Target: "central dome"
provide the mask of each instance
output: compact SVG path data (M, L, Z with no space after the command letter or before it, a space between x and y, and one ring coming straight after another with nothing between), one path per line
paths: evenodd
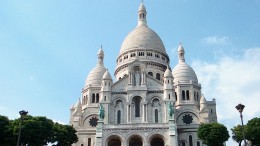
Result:
M158 51L164 53L166 53L164 45L162 41L158 35L151 29L146 25L139 25L131 32L127 36L122 44L120 52L120 54L131 50L135 50L139 48L149 49Z

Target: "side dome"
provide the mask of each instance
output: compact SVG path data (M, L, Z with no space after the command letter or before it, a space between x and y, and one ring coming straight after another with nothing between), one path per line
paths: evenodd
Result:
M88 76L85 83L85 87L92 86L101 86L102 80L102 78L105 72L106 72L106 68L105 68L103 63L104 55L102 47L98 52L97 57L98 55L98 61L96 67L94 67L88 75Z
M89 73L85 83L85 86L101 86L102 80L102 78L105 72L106 72L106 68L105 67L101 65L97 65L96 67L92 69L90 73Z
M189 81L191 80L197 83L198 83L198 80L196 75L194 71L189 65L184 62L181 62L177 64L174 68L172 74L174 78L174 82L185 81Z
M139 48L149 49L158 51L166 54L165 48L163 43L159 36L158 36L156 32L155 32L146 25L138 25L133 31L129 33L122 44L120 52L120 54L131 50L135 50Z
M174 82L185 81L193 81L197 83L198 83L198 80L196 75L194 71L189 65L185 63L185 51L181 43L180 42L178 49L178 57L179 61L177 65L174 68L172 73L174 78Z

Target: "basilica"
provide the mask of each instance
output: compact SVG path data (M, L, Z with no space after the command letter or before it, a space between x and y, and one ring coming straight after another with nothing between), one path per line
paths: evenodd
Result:
M199 84L196 74L192 68L185 62L185 48L179 43L178 52L178 63L171 70L170 59L162 41L155 31L148 27L146 19L146 9L143 3L141 3L138 10L138 22L136 27L127 35L122 44L116 62L116 67L114 73L114 80L104 65L105 52L101 48L97 53L97 64L88 75L81 93L81 97L70 109L70 124L76 129L79 140L74 146L203 146L202 142L197 136L197 129L201 123L206 123L217 122L216 107L216 100L208 101L201 92L201 84Z

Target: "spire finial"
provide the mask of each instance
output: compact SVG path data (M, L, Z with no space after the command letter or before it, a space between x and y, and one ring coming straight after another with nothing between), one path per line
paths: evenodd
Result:
M98 64L99 64L103 65L104 53L103 49L102 48L102 44L101 47L98 52Z
M179 44L178 50L178 54L179 62L185 62L185 57L184 56L185 52L181 42Z
M145 7L143 3L143 0L142 1L139 7L138 14L138 26L142 25L146 25L147 21L146 23L146 11Z

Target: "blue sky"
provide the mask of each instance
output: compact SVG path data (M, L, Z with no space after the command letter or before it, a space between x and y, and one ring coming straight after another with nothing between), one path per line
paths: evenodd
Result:
M78 99L81 95L81 90L88 74L97 62L97 52L102 44L105 54L105 65L113 75L116 62L116 58L119 53L120 47L125 37L137 24L137 10L141 1L100 0L96 1L80 0L76 1L62 0L27 0L23 1L13 0L0 1L0 114L5 115L12 119L19 117L19 110L28 110L31 115L45 116L59 122L68 123L69 119L69 109ZM240 102L246 105L244 113L245 122L254 117L260 117L260 85L260 0L254 0L246 1L228 0L165 0L161 1L149 0L144 2L148 13L147 18L149 27L156 31L163 41L171 60L172 69L177 63L177 47L181 41L186 51L186 60L194 69L202 86L202 91L208 101L216 97L219 122L225 124L229 129L239 123L239 115L234 107ZM235 145L230 138L228 145L231 146Z

